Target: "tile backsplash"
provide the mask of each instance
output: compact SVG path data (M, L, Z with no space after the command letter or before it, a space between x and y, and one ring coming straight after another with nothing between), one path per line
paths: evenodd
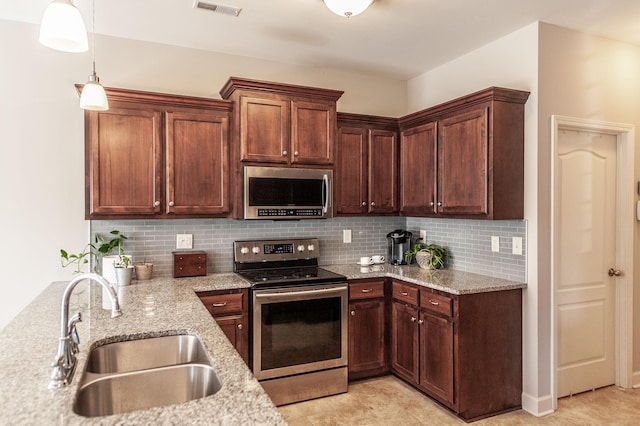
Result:
M111 221L91 221L91 234L105 234L114 229L118 229L128 237L124 249L137 262L145 261L154 263L154 276L171 276L173 269L172 251L176 251L176 234L193 234L193 249L207 252L208 272L229 272L233 269L232 248L233 241L247 239L292 238L317 237L320 241L320 265L330 264L355 263L361 255L386 254L387 246L386 234L395 229L408 229L417 238L421 229L427 231L427 243L435 242L448 248L451 254L448 266L455 269L519 281L524 281L526 276L526 221L494 221L393 217L358 217L321 220L281 221L251 221L228 219L125 220ZM523 239L523 255L511 255L511 239L514 235ZM500 253L491 252L491 236L500 236ZM352 231L352 243L343 243L343 232L346 228Z

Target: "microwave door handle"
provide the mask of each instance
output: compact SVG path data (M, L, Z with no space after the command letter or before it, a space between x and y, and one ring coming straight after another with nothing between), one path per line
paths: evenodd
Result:
M329 193L329 179L327 174L323 174L323 191L322 195L323 199L323 213L327 213L329 202L328 191Z

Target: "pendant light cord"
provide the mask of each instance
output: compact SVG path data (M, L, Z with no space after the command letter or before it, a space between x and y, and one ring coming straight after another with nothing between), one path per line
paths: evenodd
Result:
M93 75L96 76L95 65L95 0L92 0L92 65Z

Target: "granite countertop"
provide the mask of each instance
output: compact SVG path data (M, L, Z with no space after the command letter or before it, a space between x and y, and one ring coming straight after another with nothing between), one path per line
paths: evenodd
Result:
M82 311L83 321L77 324L80 343L77 368L71 384L65 388L49 391L48 384L52 369L51 364L56 354L60 327L60 305L67 282L53 282L0 332L0 379L2 386L0 393L0 411L3 421L16 425L147 425L151 424L212 425L285 425L286 423L274 405L196 295L195 291L250 287L247 281L232 273L193 278L158 278L148 281L134 281L132 285L119 288L123 315L117 318L110 318L110 310L101 309L102 287L96 284L79 283L71 295L70 316ZM214 395L185 403L116 415L92 418L86 418L73 413L72 407L78 384L83 372L89 350L109 340L126 340L132 337L159 336L182 332L197 335L208 349L212 365L221 379L222 389Z
M349 279L379 278L390 277L456 295L526 288L526 283L518 282L450 269L434 270L423 269L416 265L404 265L398 266L386 264L363 267L357 264L341 264L339 265L323 265L322 267L333 272L344 275Z

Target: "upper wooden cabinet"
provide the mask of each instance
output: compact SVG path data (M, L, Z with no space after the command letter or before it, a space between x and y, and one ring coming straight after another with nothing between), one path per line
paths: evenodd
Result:
M401 132L400 151L400 189L400 214L415 216L439 216L486 219L522 219L524 214L524 106L530 92L493 87L398 119Z
M281 164L322 165L332 165L334 161L334 142L336 130L336 102L344 92L340 91L244 79L231 77L220 92L222 98L233 100L239 107L235 114L234 134L239 137L239 152L237 157L240 161Z
M337 215L394 214L398 212L397 195L398 169L398 156L397 119L354 114L338 113L338 132L334 203Z
M111 108L104 112L85 111L85 137L86 219L179 217L227 217L230 207L228 173L229 161L229 115L233 104L225 101L109 88L107 92Z

